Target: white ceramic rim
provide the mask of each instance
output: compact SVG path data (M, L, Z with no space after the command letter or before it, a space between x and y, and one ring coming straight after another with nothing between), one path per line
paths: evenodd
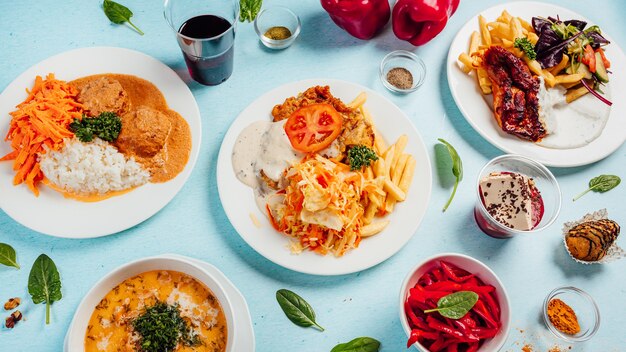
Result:
M192 277L202 283L211 290L212 293L216 295L225 315L228 329L227 352L237 352L232 350L232 346L237 337L236 328L237 323L234 318L234 311L229 297L220 282L211 274L199 265L178 255L172 255L164 254L164 255L142 258L119 266L111 271L95 283L85 295L78 305L70 324L67 339L67 350L71 352L79 352L84 351L85 328L93 312L94 307L87 307L87 301L94 299L100 300L112 289L126 279L147 271L154 270L168 270L179 271ZM132 274L124 274L130 270L132 273L133 267L153 261L169 262L178 265L187 266L187 270L159 269L142 270ZM77 326L77 320L85 316L86 322L85 327ZM188 272L194 270L205 276L204 279ZM101 290L105 292L100 298L94 297ZM126 277L120 281L113 278L118 275ZM80 344L81 348L77 348L75 344Z
M499 299L500 306L506 306L509 312L508 320L502 324L502 328L499 334L505 334L501 342L494 351L498 351L503 347L507 340L512 319L512 312L508 294L505 287L497 275L485 264L479 260L464 254L449 252L432 255L420 262L409 271L402 283L399 300L399 315L402 326L408 339L410 335L411 329L407 321L404 305L408 294L409 282L416 271L423 266L431 262L441 260L445 257L456 257L465 259L475 263L482 268L493 277L501 289L503 301ZM422 346L418 341L413 346L422 351L429 351L426 347ZM493 284L486 281L484 276L480 278L486 283ZM482 347L478 350L481 351Z

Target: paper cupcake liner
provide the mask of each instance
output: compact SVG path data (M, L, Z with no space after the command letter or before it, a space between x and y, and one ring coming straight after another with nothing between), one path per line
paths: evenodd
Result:
M606 264L626 257L626 251L617 245L617 240L611 245L603 258L597 261L583 261L576 258L570 252L566 242L566 236L570 229L584 222L595 221L608 218L608 213L606 209L602 209L592 213L588 213L582 218L578 220L564 223L563 228L563 243L567 252L574 261L583 264Z

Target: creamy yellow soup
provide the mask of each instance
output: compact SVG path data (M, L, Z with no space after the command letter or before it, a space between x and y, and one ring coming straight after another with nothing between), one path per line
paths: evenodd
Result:
M225 316L219 302L212 292L206 286L190 276L176 271L149 271L125 280L110 291L95 308L88 325L85 338L85 352L120 351L140 351L140 337L138 333L133 331L132 321L143 313L145 307L150 307L158 301L164 302L170 305L178 304L182 317L199 337L201 341L200 345L191 347L178 345L174 351L179 352L193 351L206 352L221 352L225 351L227 340L227 328Z

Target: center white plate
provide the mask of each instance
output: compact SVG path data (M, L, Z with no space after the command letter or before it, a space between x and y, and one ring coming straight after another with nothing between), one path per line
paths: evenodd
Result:
M431 166L426 148L418 132L405 114L391 102L376 92L356 84L338 80L321 79L301 81L287 84L265 93L243 110L230 127L223 140L219 154L217 166L217 181L220 198L224 209L231 223L243 239L260 254L275 263L289 269L309 274L320 275L340 275L361 271L383 262L401 249L416 231L426 211L430 197L432 185ZM398 204L393 213L387 216L391 222L384 231L374 237L363 240L359 247L338 258L330 254L323 256L309 251L293 255L288 248L289 239L273 229L266 216L259 210L254 201L253 190L238 180L233 169L231 157L233 147L240 132L252 122L265 119L271 122L271 111L274 105L282 103L286 98L294 96L314 85L330 85L332 94L348 103L361 92L366 91L368 96L366 105L373 117L376 127L388 143L393 143L401 134L408 135L408 144L405 151L413 155L417 163L413 182L406 201ZM253 217L259 220L260 226L254 226Z
M47 59L31 67L15 79L0 96L0 155L4 155L11 151L9 143L4 141L9 125L9 113L27 97L25 90L31 88L37 75L44 76L49 73L54 73L57 79L68 81L85 76L104 73L117 73L134 75L152 82L161 90L170 108L181 114L189 124L192 135L192 147L188 163L183 171L175 178L165 183L154 184L149 183L126 194L98 202L90 203L71 200L45 186L40 185L41 196L35 197L25 185L13 186L13 177L12 162L0 162L0 208L16 221L33 230L53 236L72 238L87 238L107 235L119 232L141 223L162 209L180 190L190 175L197 159L201 140L201 123L199 110L194 97L188 87L174 71L159 61L145 54L128 49L109 47L92 47L65 52Z
M460 70L457 60L460 53L467 52L471 33L479 30L477 15L473 17L461 28L451 44L447 60L447 76L450 89L456 103L465 118L475 130L496 147L509 153L524 155L549 166L564 167L571 167L589 164L605 158L619 148L626 140L626 100L620 98L620 92L626 91L626 57L615 41L603 32L604 36L612 43L606 47L606 55L611 61L611 70L610 83L613 103L608 121L601 135L595 140L585 146L572 149L552 149L543 147L507 134L500 129L496 122L492 111L480 92L474 75L467 75ZM480 12L488 22L495 20L506 9L512 16L521 17L530 22L533 16L558 16L562 19L577 19L587 21L589 27L594 24L583 16L567 9L550 4L536 2L518 1L499 5ZM594 99L590 96L586 96L587 99Z

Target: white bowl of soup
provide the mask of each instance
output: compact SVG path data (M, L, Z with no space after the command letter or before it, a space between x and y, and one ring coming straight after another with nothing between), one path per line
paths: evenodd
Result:
M68 352L149 351L157 351L162 346L170 346L166 349L174 352L205 351L234 352L232 345L235 340L235 324L232 306L222 286L207 272L200 267L186 260L164 256L140 259L117 268L97 282L81 302L74 316L67 339Z

